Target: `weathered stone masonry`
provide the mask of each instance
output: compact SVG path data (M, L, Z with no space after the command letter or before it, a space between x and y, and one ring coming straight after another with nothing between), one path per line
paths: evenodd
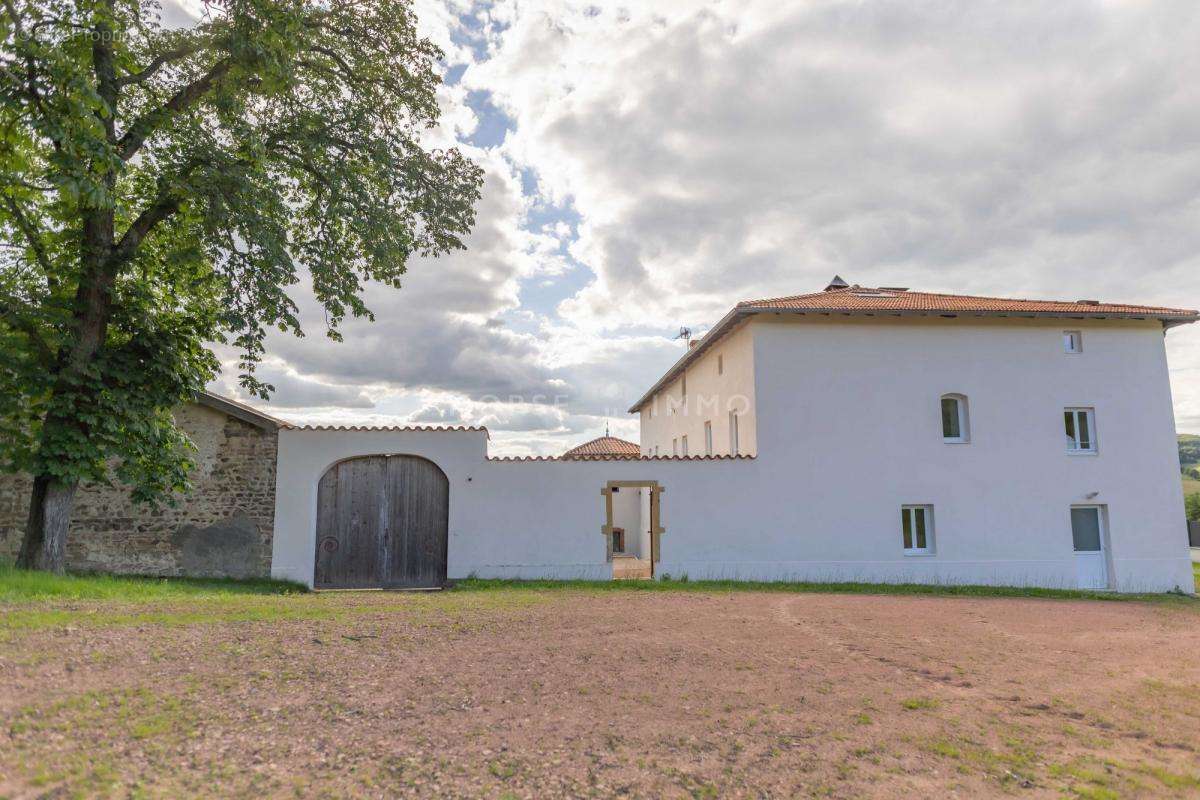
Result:
M278 429L276 422L210 396L178 409L175 420L198 447L192 492L179 497L177 505L153 509L133 503L124 487L87 485L78 492L67 547L67 565L70 570L173 576L178 575L240 577L268 576L270 572L274 512ZM0 558L11 564L18 552L25 525L32 480L25 475L0 474Z

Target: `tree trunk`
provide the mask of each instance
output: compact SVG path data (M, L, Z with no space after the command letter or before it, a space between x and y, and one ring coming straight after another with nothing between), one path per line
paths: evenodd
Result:
M25 535L17 563L18 568L37 569L62 574L65 569L65 548L77 484L62 483L48 476L39 476L35 478Z
M38 458L51 461L57 456L47 444L55 439L47 433L65 426L75 427L86 434L88 424L70 412L54 409L61 393L96 392L95 387L80 389L83 380L105 342L112 311L112 291L121 263L112 261L116 211L110 202L83 210L80 243L80 279L75 291L72 339L59 350L56 380L47 417L43 424ZM65 551L77 480L72 477L65 481L44 474L35 476L28 520L18 560L19 567L63 573L65 568ZM96 111L110 144L117 144L115 122L118 94L112 45L112 29L102 20L93 39L92 55L98 93L108 107L108 113ZM109 197L114 195L117 176L115 171L106 171L102 177ZM114 0L106 0L110 11L116 6Z

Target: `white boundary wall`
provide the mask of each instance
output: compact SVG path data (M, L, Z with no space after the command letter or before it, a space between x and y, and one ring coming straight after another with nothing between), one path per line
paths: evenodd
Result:
M1162 331L1154 324L962 320L753 322L760 440L756 459L700 461L488 461L485 432L287 429L280 432L272 574L311 585L315 550L316 485L325 470L340 459L377 453L414 454L435 462L449 477L449 577L606 579L603 488L608 480L657 480L663 487L660 575L739 579L1006 584L1074 588L1076 582L1070 525L1071 504L1097 503L1108 507L1111 583L1119 591L1193 590ZM906 558L900 545L900 505L923 502L935 506L936 555ZM1100 452L1094 456L1068 456L1063 445L1062 408L1079 405L1095 407ZM950 446L941 441L938 399L950 391L970 398L971 444ZM1063 328L1083 329L1085 352L1077 357L1062 353Z

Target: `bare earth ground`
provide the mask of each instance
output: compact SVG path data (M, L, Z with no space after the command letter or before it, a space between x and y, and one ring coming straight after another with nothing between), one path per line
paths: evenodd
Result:
M1200 797L1200 603L761 593L507 589L429 594L340 593L141 604L106 601L48 601L0 606L0 796L488 797L625 796L1036 797Z

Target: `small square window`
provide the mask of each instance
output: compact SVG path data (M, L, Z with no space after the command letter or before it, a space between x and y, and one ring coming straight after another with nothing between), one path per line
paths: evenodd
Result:
M1076 330L1073 331L1069 330L1063 332L1063 343L1065 352L1071 354L1082 353L1082 335L1080 331Z
M932 555L934 534L933 527L933 507L929 505L904 505L902 509L902 540L904 555Z
M614 554L624 554L625 550L625 531L621 528L613 528L612 533L612 549Z
M1097 442L1093 408L1066 408L1064 412L1064 428L1068 453L1095 453Z

